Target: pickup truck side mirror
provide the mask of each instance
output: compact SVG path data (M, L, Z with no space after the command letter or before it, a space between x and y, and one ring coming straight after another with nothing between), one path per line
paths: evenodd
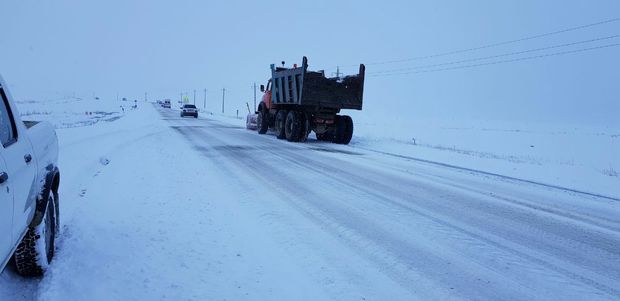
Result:
M260 85L260 90L261 92L265 92L265 86L264 85Z

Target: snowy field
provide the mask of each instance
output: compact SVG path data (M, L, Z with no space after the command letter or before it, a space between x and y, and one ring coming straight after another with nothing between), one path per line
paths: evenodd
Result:
M431 121L425 122L397 119L380 122L365 122L370 116L359 116L360 122L354 116L355 131L350 147L416 159L425 160L467 169L471 169L580 191L609 196L620 200L620 137L620 128L534 123L518 124L492 121L446 122ZM223 116L214 113L211 118L244 127L244 120L238 120L232 116Z
M51 270L43 279L22 279L9 267L0 276L0 300L435 300L458 299L493 300L573 299L578 300L617 300L620 296L617 284L620 279L620 189L619 132L614 129L578 129L509 125L444 125L422 124L405 131L388 131L385 125L360 122L349 147L311 140L304 144L292 144L245 130L243 120L201 112L199 120L178 118L178 111L140 102L134 111L120 102L68 99L51 102L18 102L23 119L49 120L56 125L60 144L62 234Z

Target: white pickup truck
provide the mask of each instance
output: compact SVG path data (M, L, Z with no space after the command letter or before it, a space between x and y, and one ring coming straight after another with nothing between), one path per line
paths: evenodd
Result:
M42 275L51 261L54 254L54 244L59 228L59 204L58 191L60 175L57 165L58 153L58 140L53 126L44 122L23 122L4 81L0 76L0 273L13 256L17 273L26 276L35 276Z

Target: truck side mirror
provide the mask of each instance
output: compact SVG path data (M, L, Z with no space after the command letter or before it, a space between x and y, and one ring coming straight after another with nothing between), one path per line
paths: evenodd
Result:
M265 86L264 85L260 85L260 90L261 92L265 92Z

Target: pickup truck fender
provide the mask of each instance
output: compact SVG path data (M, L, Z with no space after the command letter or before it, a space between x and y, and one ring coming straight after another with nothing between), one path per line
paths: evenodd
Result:
M37 197L36 202L36 209L32 220L29 226L34 227L41 223L47 207L47 203L46 203L49 198L50 193L54 193L55 206L53 207L56 209L55 216L58 217L59 211L59 206L58 189L60 182L60 173L58 167L51 164L46 167L46 169L48 172L46 176L45 182L43 188L41 192Z

